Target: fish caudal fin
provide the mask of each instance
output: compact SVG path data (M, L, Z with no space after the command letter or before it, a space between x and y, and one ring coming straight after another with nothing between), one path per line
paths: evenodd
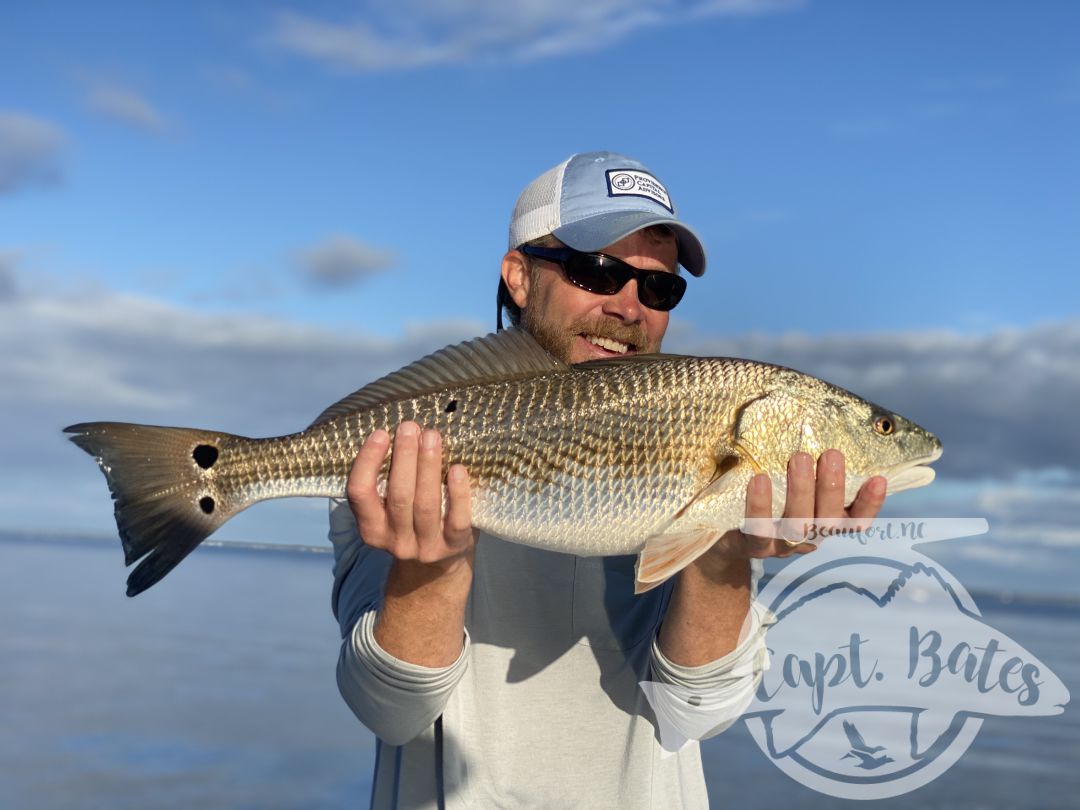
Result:
M134 596L155 584L223 523L248 505L221 493L219 464L237 445L251 441L228 434L192 429L101 422L79 424L64 428L73 442L97 460L114 498L115 517L127 565L142 560L128 578L127 596Z

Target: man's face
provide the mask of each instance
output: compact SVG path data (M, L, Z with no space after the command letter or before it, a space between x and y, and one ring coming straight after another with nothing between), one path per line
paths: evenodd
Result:
M566 362L577 363L594 359L658 351L668 324L669 312L648 308L639 301L637 281L632 279L613 295L600 295L583 290L567 281L561 268L555 263L534 259L536 271L530 275L526 302L522 309L522 324L549 352ZM636 232L599 251L612 256L640 269L677 272L677 243L674 237L659 238L652 233Z

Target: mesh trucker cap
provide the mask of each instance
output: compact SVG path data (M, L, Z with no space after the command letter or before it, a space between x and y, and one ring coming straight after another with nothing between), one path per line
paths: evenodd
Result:
M678 262L694 275L701 276L706 268L705 252L700 240L693 230L678 219L673 201L664 185L640 162L621 154L609 152L588 152L574 155L536 178L520 195L511 218L509 237L509 250L551 233L570 248L585 252L597 251L646 226L663 224L671 228L678 240Z

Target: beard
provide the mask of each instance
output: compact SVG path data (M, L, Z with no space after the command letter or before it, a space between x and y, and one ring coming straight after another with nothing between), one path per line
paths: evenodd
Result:
M555 357L567 363L571 362L570 358L576 338L581 335L589 335L605 338L629 345L632 353L647 353L659 351L659 342L652 346L641 326L625 324L610 318L589 317L580 319L565 326L561 326L542 318L527 307L522 310L521 326L533 336L542 347Z

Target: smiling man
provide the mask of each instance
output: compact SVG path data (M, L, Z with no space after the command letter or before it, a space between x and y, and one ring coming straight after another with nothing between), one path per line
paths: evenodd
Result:
M444 515L441 438L436 432L403 422L393 437L393 460L384 497L375 484L392 439L379 430L364 443L349 478L348 500L331 503L331 537L335 550L334 609L344 637L337 678L344 700L379 739L372 807L463 808L691 808L709 805L696 741L665 757L657 717L640 683L672 686L671 694L705 695L713 705L734 704L754 686L765 656L760 612L751 604L761 557L792 553L782 542L729 533L662 587L634 596L634 557L584 558L479 537L471 526L468 470L454 464L445 478L448 507ZM699 239L676 215L668 190L644 165L623 155L603 152L575 155L539 177L522 192L512 217L508 252L502 257L498 307L556 356L570 363L658 351L670 316L687 287L678 267L700 277L707 261ZM787 517L874 517L884 497L884 479L870 479L848 511L843 506L843 458L830 450L817 461L801 453L789 463ZM772 485L760 474L747 488L747 517L769 517ZM719 732L695 720L696 738ZM671 721L686 709L674 706L664 719Z

